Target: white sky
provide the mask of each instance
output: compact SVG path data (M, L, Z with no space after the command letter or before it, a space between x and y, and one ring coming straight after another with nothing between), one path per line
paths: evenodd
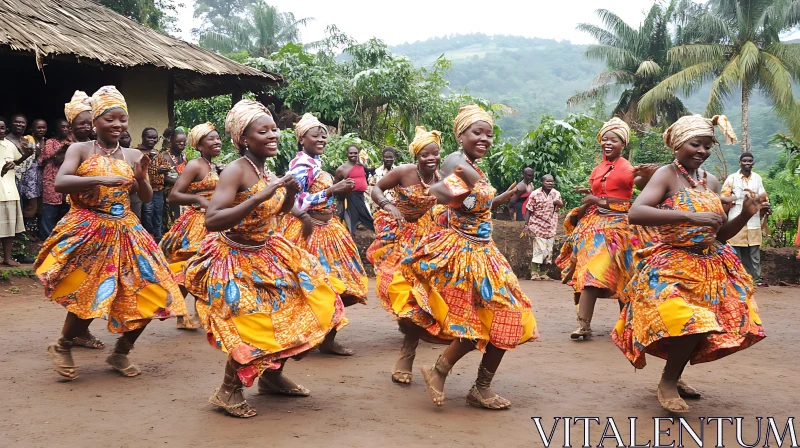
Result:
M375 36L392 45L425 40L431 37L474 33L515 35L566 40L581 44L595 43L589 36L575 30L576 25L582 22L599 23L594 11L598 9L610 9L632 26L638 25L654 2L649 0L400 0L393 2L377 0L340 0L335 2L315 0L296 1L282 0L268 0L269 4L284 12L293 12L296 18L311 17L317 19L301 30L303 42L323 39L326 26L332 23L361 43ZM199 25L193 18L193 0L180 0L186 5L179 10L178 27L182 30L179 37L196 43L190 31Z

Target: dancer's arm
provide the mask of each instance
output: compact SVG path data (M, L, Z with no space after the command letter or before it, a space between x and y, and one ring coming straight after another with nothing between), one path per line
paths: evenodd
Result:
M213 232L223 231L234 227L263 202L271 198L279 187L283 185L283 178L272 180L266 188L237 205L233 206L236 194L240 191L250 187L244 183L246 178L252 179L249 164L246 168L244 163L234 162L227 166L221 175L219 181L206 212L206 227L208 231Z
M199 204L203 208L207 208L210 201L201 195L186 193L191 183L202 181L205 177L210 169L208 164L199 162L198 158L187 163L183 171L179 176L168 197L168 201L172 204L188 206L188 205Z
M92 143L88 142L72 144L68 149L65 156L65 160L62 164L57 174L55 182L55 192L68 194L73 193L79 193L100 186L105 186L110 187L130 184L130 180L122 176L77 176L75 174L83 159L82 154L93 149Z

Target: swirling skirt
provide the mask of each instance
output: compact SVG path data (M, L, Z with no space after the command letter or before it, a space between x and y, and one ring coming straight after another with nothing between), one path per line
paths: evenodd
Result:
M633 266L633 255L635 251L657 242L657 233L648 228L629 224L627 213L601 214L595 206L581 218L571 234L567 238L555 263L562 271L562 280L573 287L575 292L579 293L588 286L605 290L605 297L616 297L628 282Z
M302 237L302 223L292 215L286 215L283 220L284 228L284 236L293 243L318 258L336 292L347 302L366 304L368 288L368 279L362 265L356 244L344 225L338 219L333 218L325 225L315 225L312 235L307 240Z
M475 341L481 351L490 343L501 349L513 349L522 343L532 341L538 338L536 323L529 300L520 288L518 280L507 261L493 242L481 243L471 242L449 227L428 233L411 255L403 260L401 270L403 277L410 279L415 292L416 304L437 323L425 328L429 333L443 339L467 339Z
M420 328L427 329L438 325L435 319L419 306L417 298L419 294L412 284L403 275L400 269L403 259L412 255L414 250L426 234L432 231L434 223L426 214L416 222L404 222L401 227L385 210L380 210L374 216L374 221L376 232L376 238L367 251L366 257L374 266L376 278L376 291L383 308L398 320L407 321ZM412 277L412 282L416 282L416 278ZM441 332L434 330L437 334Z
M186 315L184 300L163 255L150 234L146 232L132 212L128 211L118 217L111 216L73 207L57 225L42 247L34 267L45 288L46 295L82 319L104 318L108 320L108 330L115 334L141 328L151 320Z
M189 207L187 211L182 214L167 233L163 235L162 239L159 246L163 252L178 283L182 285L184 282L184 269L186 261L195 255L201 243L208 233L205 227L205 213L193 207Z
M230 241L223 234L213 233L204 238L198 253L186 263L186 287L197 299L196 305L199 317L206 330L208 343L226 352L241 366L237 373L247 387L265 370L280 368L279 360L294 356L312 349L321 343L329 331L346 325L343 303L326 279L326 274L316 259L303 250L296 247L280 235L272 235L262 247L243 246Z
M635 271L630 282L621 293L622 299L627 302L611 335L613 341L637 369L645 367L645 353L666 359L670 338L695 334L705 335L690 358L692 364L716 360L748 347L765 337L756 302L753 298L752 281L730 246L717 242L704 251L696 252L661 244L637 252Z

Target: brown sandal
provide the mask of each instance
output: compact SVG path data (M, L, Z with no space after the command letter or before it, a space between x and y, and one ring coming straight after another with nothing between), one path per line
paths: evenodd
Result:
M481 364L479 368L478 376L469 393L466 398L467 403L473 406L493 410L501 410L510 408L511 402L495 393L495 396L487 399L482 396L480 390L491 390L491 382L495 373L489 371Z
M580 340L581 338L585 341L591 339L593 335L592 330L590 325L591 321L587 319L584 319L578 316L577 318L579 327L578 329L571 333L570 338L574 340Z
M268 379L263 374L259 377L258 384L258 394L265 394L280 395L293 396L306 397L311 395L311 391L303 386L294 383L294 387L287 388L283 388L277 385Z
M223 409L228 415L239 418L250 418L257 415L256 409L250 406L248 402L244 399L239 403L232 405L227 405L219 398L219 394L221 387L218 387L209 399L209 402L214 405ZM234 394L238 391L242 391L241 386L233 390L232 394Z
M191 318L188 314L187 316L178 316L176 322L176 326L178 329L191 330L197 330L199 327L192 322Z
M94 336L88 331L82 336L77 337L73 339L74 346L79 346L92 349L100 349L105 348L105 344Z
M391 378L394 383L401 384L410 384L413 378L413 374L411 370L413 367L413 363L415 358L416 350L419 340L413 337L405 336L399 359L394 364ZM400 369L397 366L398 362L408 360L411 367L406 370Z
M659 388L657 391L657 397L661 407L669 412L674 413L685 413L689 412L689 407L686 403L682 398L674 398L667 400L663 397Z
M699 390L688 384L681 379L679 379L677 383L677 389L680 396L684 398L694 399L698 399L702 397L702 393Z
M115 370L126 377L133 377L138 376L142 371L132 363L128 358L128 354L133 347L124 336L123 336L118 339L113 352L105 361Z
M431 384L431 378L434 373L434 370L446 378L453 366L451 365L445 360L443 355L440 355L435 365L429 368L424 367L420 369L429 394L434 404L441 407L445 398L444 392L436 390Z
M70 381L77 379L78 375L76 369L71 353L71 349L73 345L72 341L61 338L53 344L49 346L47 350L48 356L54 364L55 370L58 374L66 378Z

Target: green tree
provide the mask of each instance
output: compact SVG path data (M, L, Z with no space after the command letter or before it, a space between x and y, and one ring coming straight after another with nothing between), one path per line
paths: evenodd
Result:
M162 32L173 31L180 31L175 26L177 9L174 0L98 0L98 3L108 8L141 24Z
M742 125L741 152L750 151L748 102L754 89L758 88L770 101L776 111L785 121L794 135L800 135L800 116L792 88L792 82L800 79L800 45L780 42L779 34L794 28L800 21L800 0L710 0L711 9L700 14L686 28L684 38L685 44L670 49L667 59L682 69L665 79L642 97L640 108L646 117L658 114L663 104L680 91L688 95L694 93L707 81L713 81L706 107L706 116L722 113L724 104L735 90L741 92Z
M567 100L568 107L583 103L591 103L615 90L623 90L611 115L620 117L635 128L641 131L639 105L641 97L666 78L670 73L671 67L667 62L667 52L672 46L673 40L669 32L668 26L675 15L676 1L672 0L666 8L658 4L653 5L643 23L636 29L626 23L618 16L610 11L602 9L596 11L604 27L583 23L578 26L578 30L585 32L597 40L599 44L589 46L584 54L587 58L604 62L607 70L594 77L593 85L589 90L576 94ZM673 122L686 112L684 105L673 93L664 97L655 113L650 116L646 124L653 125ZM680 6L688 2L682 1ZM679 25L678 33L682 32Z
M229 17L217 16L210 20L211 26L208 31L202 33L199 38L199 44L204 47L223 54L245 51L252 56L266 57L275 52L288 43L300 41L300 26L304 26L314 18L296 19L292 12L281 12L276 8L267 4L265 0L259 0L248 5L245 13L242 17L236 16Z

